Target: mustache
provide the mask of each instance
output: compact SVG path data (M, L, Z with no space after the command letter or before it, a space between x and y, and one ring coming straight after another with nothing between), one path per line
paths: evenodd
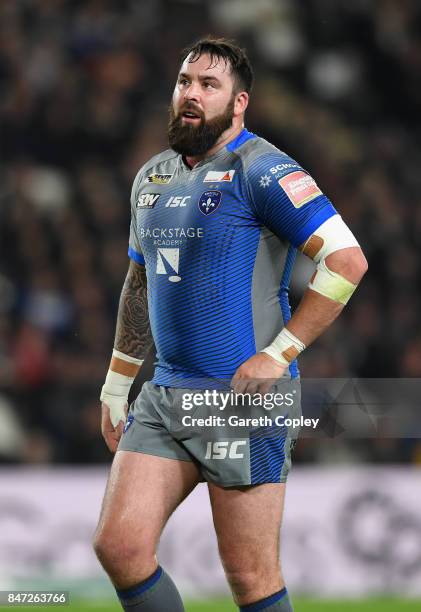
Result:
M194 104L190 103L192 102L187 102L181 107L177 113L178 117L182 115L184 112L189 111L193 112L203 119L204 115L203 111Z

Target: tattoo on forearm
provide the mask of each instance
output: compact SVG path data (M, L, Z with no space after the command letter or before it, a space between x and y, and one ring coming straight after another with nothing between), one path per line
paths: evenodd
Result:
M122 291L120 299L114 346L118 350L128 355L138 358L144 358L153 340L151 334L148 311L147 294L147 284L145 268L130 261L130 266Z

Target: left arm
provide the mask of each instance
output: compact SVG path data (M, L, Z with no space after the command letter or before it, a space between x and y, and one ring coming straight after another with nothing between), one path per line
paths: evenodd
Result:
M305 346L309 346L316 339L329 327L342 311L345 305L312 289L308 288L294 314L286 326L288 330L302 341ZM350 247L332 253L325 259L327 268L344 278L357 287L368 268L367 261L360 247Z
M353 291L367 271L368 265L365 257L359 245L335 250L322 259L319 250L316 254L306 250L306 245L310 244L317 232L299 248L320 263L298 307L285 327L270 346L250 358L238 368L232 380L233 389L238 393L268 392L272 384L283 375L285 369L296 356L323 333L339 315ZM317 274L322 278L316 283Z
M293 160L284 154L271 152L257 158L250 165L247 172L250 200L258 220L275 234L297 248L316 263L316 270L298 307L287 324L267 347L240 365L231 381L235 392L266 392L283 375L285 370L297 355L325 331L338 316L351 296L367 269L367 262L356 239L328 199L322 192L312 177ZM268 180L262 185L262 170L265 166Z

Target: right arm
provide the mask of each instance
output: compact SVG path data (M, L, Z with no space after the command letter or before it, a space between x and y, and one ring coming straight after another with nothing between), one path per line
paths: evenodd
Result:
M130 261L129 269L123 287L120 299L117 320L114 349L132 357L143 360L152 342L152 338L149 321L147 297L147 280L145 267L131 260Z
M147 298L147 283L145 267L130 260L129 269L122 290L119 305L113 353L105 383L102 389L101 397L102 405L102 432L108 447L112 452L116 451L119 440L123 432L124 422L126 418L128 394L133 381L152 342L152 337L149 320Z

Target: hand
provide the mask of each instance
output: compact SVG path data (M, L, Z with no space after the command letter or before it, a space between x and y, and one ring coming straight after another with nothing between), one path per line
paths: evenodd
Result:
M115 427L112 422L110 416L110 409L107 404L103 402L101 406L102 408L101 428L102 434L109 449L112 453L115 453L117 449L119 441L123 433L124 425L123 420L119 420ZM127 415L127 411L128 407L127 402L124 406L124 414Z
M231 381L231 386L236 393L247 393L254 394L259 393L263 394L268 393L270 389L283 374L286 367L278 362L270 356L263 352L259 352L251 357L240 366L235 373Z

